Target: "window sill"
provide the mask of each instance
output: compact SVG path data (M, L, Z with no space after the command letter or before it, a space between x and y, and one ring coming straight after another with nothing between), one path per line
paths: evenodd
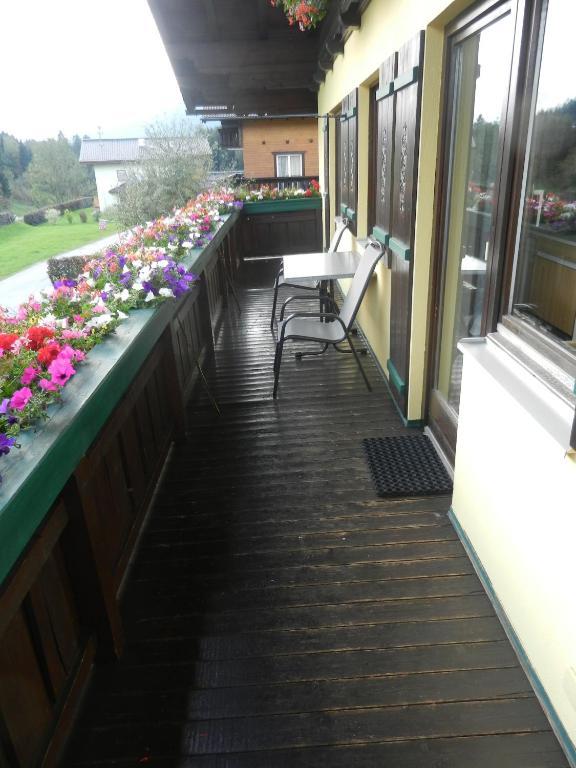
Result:
M562 451L568 451L570 444L570 437L576 401L576 396L570 391L553 382L553 377L551 373L546 374L539 366L529 359L522 347L515 345L501 325L498 332L490 335L485 339L463 339L457 346L466 358L470 357L490 375L515 402L550 435Z
M562 341L512 315L504 316L496 334L490 334L489 337L534 376L569 405L576 407L576 358L568 342Z

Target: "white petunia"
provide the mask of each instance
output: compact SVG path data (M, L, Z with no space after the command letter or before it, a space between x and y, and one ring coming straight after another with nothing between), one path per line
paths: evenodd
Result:
M167 297L174 297L174 294L171 288L161 288L159 291L160 296Z
M146 296L145 299L146 303L147 302L153 301L156 298L153 292L151 291L149 291Z

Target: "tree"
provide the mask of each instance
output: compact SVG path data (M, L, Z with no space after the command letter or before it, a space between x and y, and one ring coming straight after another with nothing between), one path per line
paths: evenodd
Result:
M94 189L93 181L87 172L79 163L72 148L64 136L55 139L32 143L32 160L26 174L26 180L29 185L32 198L35 203L39 205L60 203L78 197L92 194Z
M205 134L210 146L212 157L212 170L217 172L228 171L232 172L243 170L243 163L241 151L226 148L221 146L218 128L205 128Z
M210 149L204 131L184 119L154 123L146 128L146 142L142 148L141 160L128 172L126 184L119 195L117 216L123 225L132 226L167 213L173 208L183 205L205 188L211 163Z

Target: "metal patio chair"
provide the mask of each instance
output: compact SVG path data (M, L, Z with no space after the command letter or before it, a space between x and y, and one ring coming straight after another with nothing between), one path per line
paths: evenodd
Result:
M285 287L316 292L320 297L320 283L316 281L308 283L292 283L284 280L284 267L282 266L276 276L273 289L274 291L273 302L270 325L270 329L273 330L276 319L276 309L279 289ZM337 250L344 231L348 228L348 223L347 219L343 218L338 223L327 250L327 252L333 252Z
M342 305L340 312L295 312L279 323L279 332L274 361L274 380L273 399L277 394L282 357L284 343L289 340L313 341L323 345L323 349L316 354L323 354L331 344L339 352L338 344L347 341L369 392L371 387L351 339L351 329L375 268L383 253L382 247L379 243L371 241L365 250Z

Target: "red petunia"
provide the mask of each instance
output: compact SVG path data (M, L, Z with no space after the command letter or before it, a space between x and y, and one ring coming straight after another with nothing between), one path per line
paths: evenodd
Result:
M9 333L0 333L0 349L4 351L9 351L15 341L19 338L19 334Z
M47 339L53 338L54 334L53 330L47 327L41 326L33 326L27 331L28 343L28 347L33 350L39 350L45 343Z
M54 342L49 344L45 346L39 351L37 356L38 362L46 367L50 365L56 358L59 354L61 350L60 345Z

